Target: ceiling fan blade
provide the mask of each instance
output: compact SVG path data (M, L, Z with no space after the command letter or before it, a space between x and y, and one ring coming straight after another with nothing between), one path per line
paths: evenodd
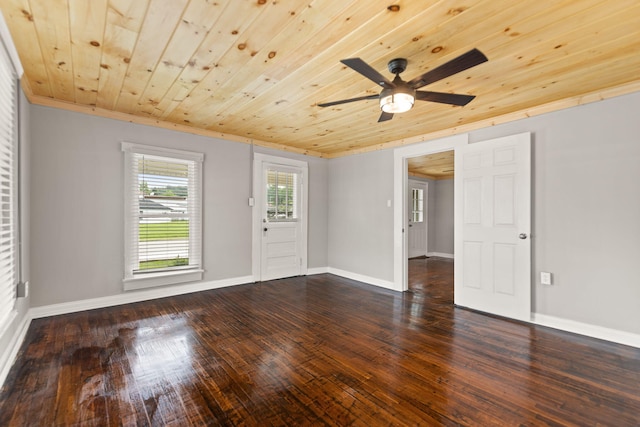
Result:
M382 112L378 120L378 124L380 122L382 122L393 119L394 114L392 113Z
M359 58L342 59L341 62L354 70L377 84L383 87L394 87L393 83L386 78L364 61Z
M342 104L352 102L363 100L367 100L378 99L380 95L369 95L367 96L363 96L355 98L347 99L336 101L319 104L316 104L320 107L325 107Z
M474 48L466 53L461 55L456 58L417 77L408 82L408 85L416 89L445 78L480 64L488 60L486 56L477 49Z
M454 105L463 106L467 104L476 97L472 95L467 95L446 93L425 91L416 91L416 100L435 102Z

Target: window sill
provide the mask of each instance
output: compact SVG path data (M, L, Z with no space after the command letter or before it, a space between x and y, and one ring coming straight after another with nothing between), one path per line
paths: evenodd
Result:
M198 269L200 270L193 270L169 272L140 274L134 277L124 279L123 282L125 291L135 290L161 286L178 284L182 283L198 281L202 280L204 270Z

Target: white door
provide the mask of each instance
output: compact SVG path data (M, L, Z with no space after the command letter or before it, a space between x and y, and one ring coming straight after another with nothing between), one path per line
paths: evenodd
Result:
M407 199L409 203L407 212L409 213L408 226L408 257L410 258L427 255L427 198L428 191L427 182L408 180L408 195Z
M456 305L530 322L531 308L531 182L530 133L525 133L467 145L456 151L455 170L455 186L456 216L454 300Z
M287 277L296 276L306 273L306 253L303 249L303 212L303 170L289 166L262 162L261 222L260 239L260 280L264 281Z

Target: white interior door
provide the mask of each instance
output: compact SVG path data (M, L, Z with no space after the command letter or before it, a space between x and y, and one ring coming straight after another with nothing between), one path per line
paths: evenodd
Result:
M303 182L305 173L303 169L291 166L262 162L261 176L262 180L260 203L261 228L260 232L260 281L270 280L306 274L306 248L305 227L304 189Z
M427 208L428 187L426 182L410 180L408 182L408 195L407 200L409 204L407 211L409 215L408 222L408 257L410 258L427 255Z
M455 304L511 318L530 321L531 309L531 182L530 133L525 133L467 145L456 151L455 171L456 230L455 245Z

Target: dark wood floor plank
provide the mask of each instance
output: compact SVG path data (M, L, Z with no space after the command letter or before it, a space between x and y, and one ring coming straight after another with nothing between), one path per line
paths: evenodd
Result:
M34 320L0 394L0 426L75 425L123 426L294 425L413 425L640 426L640 350L453 307L453 261L432 258L410 260L410 291L401 294L330 275L290 278Z

